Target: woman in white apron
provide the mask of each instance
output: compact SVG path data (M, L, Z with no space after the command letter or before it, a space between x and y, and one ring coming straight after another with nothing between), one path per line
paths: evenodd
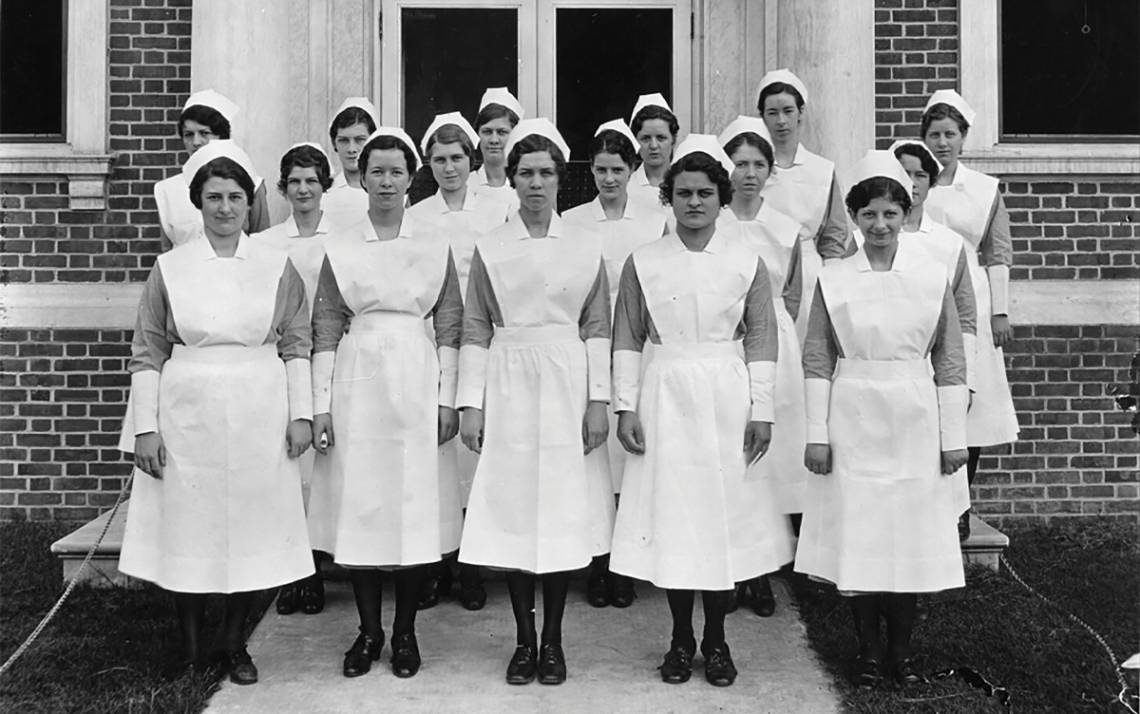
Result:
M641 164L633 174L629 183L629 195L667 217L671 214L661 199L659 187L672 162L674 148L678 139L679 123L666 99L659 92L639 96L631 113L630 127L637 140Z
M757 92L757 109L768 128L772 139L775 162L772 173L764 188L764 195L774 207L800 223L800 240L806 243L802 252L802 282L801 304L809 304L814 290L816 276L824 260L842 257L850 253L847 239L849 233L842 201L843 195L838 183L833 162L809 151L800 142L800 133L806 114L807 88L795 74L785 68L769 72L761 79ZM807 310L800 312L796 325L802 343L807 323Z
M317 279L324 256L324 245L332 229L331 222L321 208L323 194L331 184L331 170L329 160L323 149L312 143L300 143L291 147L282 157L277 188L290 204L291 213L284 221L253 236L286 252L303 280L310 313L314 302ZM325 603L324 587L320 569L321 553L313 550L315 572L311 577L281 587L276 602L276 612L287 615L300 610L307 614L316 614L322 611ZM314 468L314 452L307 451L301 458L300 463L304 501L307 507Z
M414 205L408 211L413 218L438 228L448 238L457 270L461 297L465 293L476 239L506 222L510 211L507 203L494 194L478 194L467 184L479 136L463 116L457 112L435 116L420 145L439 189L436 193ZM452 566L457 566L460 587L459 601L466 610L480 610L486 603L486 594L478 566L458 566L454 553L444 560L437 575L426 580L419 604L420 610L432 607L451 590ZM459 488L461 504L466 508L478 455L453 439L440 446L440 470L441 488Z
M524 116L524 110L516 97L505 87L487 88L481 99L474 127L479 137L478 146L482 162L481 168L469 174L468 183L474 194L490 198L495 198L507 204L510 211L516 211L519 207L519 199L508 179L506 171L507 157L505 147L512 130Z
M237 105L214 90L204 90L192 94L185 103L178 122L178 133L189 156L213 140L231 138L232 123L239 111ZM193 177L183 170L177 174L154 184L154 194L164 250L201 236L202 231L202 214L189 200L188 184ZM250 235L268 228L270 220L264 184L260 177L252 175L255 187L254 199L248 210L244 228Z
M706 680L717 686L731 686L737 675L723 631L728 597L736 583L773 571L792 558L791 532L771 497L769 488L748 478L747 466L763 456L771 439L778 336L768 272L755 252L742 241L717 231L717 216L733 195L729 175L733 167L713 135L690 134L678 147L677 156L662 185L676 219L676 232L635 250L624 266L615 314L614 357L615 408L619 413L618 437L627 452L622 498L614 532L611 569L665 588L673 622L671 644L660 670L665 683L688 681L696 648L692 618L696 590L702 591L705 621L702 645ZM647 340L654 344L651 363L642 371L642 351Z
M791 514L796 527L803 511L808 475L802 456L806 440L804 428L803 378L800 347L794 323L800 309L802 244L799 238L799 223L774 208L762 192L772 170L773 154L769 133L763 121L754 117L739 116L717 137L735 167L732 173L733 201L722 210L718 222L718 230L727 237L739 240L760 256L767 271L773 294L780 346L777 362L774 439L765 457L750 467L751 478L771 489L770 497L774 499L781 513ZM766 574L741 584L737 589L737 601L750 604L757 616L770 617L775 611L775 600Z
M599 126L589 148L591 168L598 194L596 198L563 213L564 220L601 235L603 254L610 291L611 304L615 304L621 269L631 252L637 247L660 238L666 231L666 217L643 202L631 200L628 193L629 181L635 165L639 144L635 136L622 119L614 119ZM600 556L593 561L587 579L587 600L593 607L612 605L621 608L630 606L636 597L632 578L608 571L608 556ZM620 494L625 451L615 437L606 440L615 497ZM617 414L610 409L610 431L616 432Z
M309 516L312 544L349 570L360 621L360 633L343 660L345 677L364 675L379 658L385 641L381 621L381 570L392 570L395 589L391 666L396 677L414 677L422 663L414 628L419 590L431 564L458 548L460 527L458 489L440 489L438 446L456 435L458 423L454 402L462 310L454 264L446 237L411 218L404 210L405 194L420 163L412 142L401 129L382 127L364 145L360 164L369 201L368 220L343 231L326 243L313 312L314 433L318 450L329 458L313 484ZM433 322L434 345L425 328L428 317Z
M378 113L374 105L365 97L347 97L335 112L329 126L330 140L342 170L333 176L332 183L323 200L323 210L335 224L346 228L350 228L365 220L369 205L368 197L361 184L361 172L359 163L364 145L379 124Z
M954 90L939 90L929 98L922 120L920 135L944 168L926 200L926 211L934 219L963 236L972 248L967 252L977 305L976 383L967 423L970 457L967 467L969 484L974 482L982 448L1016 441L1019 427L1006 374L1003 347L1014 336L1009 317L1009 272L1013 257L1009 221L997 179L970 169L958 160L975 111ZM962 514L959 527L964 539L969 533L969 514L967 510Z
M207 593L225 593L224 656L231 681L240 684L256 683L258 674L245 647L243 628L256 591L298 580L314 572L305 526L298 458L311 443L310 334L304 284L284 252L247 237L241 229L255 192L249 158L229 141L215 141L190 158L190 201L201 209L204 235L159 256L142 293L132 348L131 397L120 448L133 453L136 467L119 568L122 572L174 592L187 666L201 663L200 633Z
M463 411L461 435L468 448L480 452L460 548L460 562L504 569L516 624L517 647L507 669L507 683L525 685L537 677L544 684L560 684L566 679L561 627L571 573L609 550L614 505L604 443L608 432L610 306L600 237L562 221L554 209L570 150L556 128L545 118L521 120L506 145L507 171L520 199L520 210L505 224L477 241L468 287L461 353L458 405ZM543 623L541 641L537 637L534 611L536 576L543 575Z
M796 557L795 570L834 584L850 602L860 648L851 676L857 686L874 687L882 680L884 661L899 685L918 681L910 645L918 594L964 587L963 563L956 534L955 481L951 476L965 463L966 362L956 308L946 278L946 268L916 241L898 239L911 203L912 183L890 151L869 152L854 169L857 182L846 198L851 217L867 240L857 254L824 266L820 273L804 349L808 441L804 462L813 473L814 500L805 510ZM880 618L887 621L887 644L880 640Z

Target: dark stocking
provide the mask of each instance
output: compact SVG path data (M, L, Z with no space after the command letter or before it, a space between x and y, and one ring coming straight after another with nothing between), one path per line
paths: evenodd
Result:
M730 591L702 591L702 600L705 620L703 634L702 650L719 646L725 643L725 636L724 623Z
M561 644L562 630L562 623L567 597L570 577L570 573L566 571L546 573L542 576L544 617L541 640L543 644Z
M672 632L672 639L673 643L692 647L695 651L695 642L692 622L695 594L693 590L683 590L667 589L666 595L673 621Z
M979 462L982 450L981 447L968 447L967 476L969 485L973 485L976 477Z
M875 595L857 595L848 598L850 604L859 645L860 655L878 660L882 659L882 643L880 637L879 610L879 597Z
M380 641L383 635L381 620L382 582L382 573L378 570L372 569L350 568L349 573L359 617L361 632L376 641Z
M516 622L516 637L518 645L536 647L535 604L535 574L519 571L508 571L506 578L513 612Z
M183 654L186 662L195 662L199 660L201 655L200 640L200 634L206 603L206 595L195 593L181 593L175 592L173 594L183 645Z
M907 593L887 593L880 596L887 622L888 646L891 658L895 661L903 661L911 656L911 637L916 619L917 603L917 595Z
M423 580L431 568L438 567L434 564L430 566L415 566L394 571L393 576L395 591L395 612L392 635L412 634L414 630L420 588Z
M227 594L225 598L226 611L225 613L224 630L225 646L228 651L234 651L239 649L245 644L244 629L253 604L254 592L236 592Z

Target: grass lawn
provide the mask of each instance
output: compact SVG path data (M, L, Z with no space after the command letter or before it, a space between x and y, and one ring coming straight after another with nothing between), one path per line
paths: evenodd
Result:
M968 572L966 590L927 598L928 618L917 626L914 641L925 674L951 667L971 667L992 683L1009 689L1013 712L1127 712L1115 699L1120 687L1104 650L1084 629L1019 586L1008 574L979 569ZM1140 534L1134 522L1103 520L1059 520L1051 524L1006 528L1012 542L1006 557L1018 574L1041 594L1082 619L1102 635L1121 662L1140 649ZM800 609L812 647L836 678L846 710L857 712L1003 712L997 700L956 679L914 686L903 691L858 690L847 683L847 667L856 649L849 607L834 591L811 595L800 590Z
M179 655L179 639L172 601L166 593L152 586L137 590L77 588L49 626L0 681L0 710L16 712L200 712L217 686L218 674L171 677ZM0 523L0 660L5 660L24 641L61 592L61 567L49 551L50 543L75 528L73 524L35 523ZM222 613L220 597L207 608L207 626L214 631L220 624ZM268 603L270 593L266 593L255 608L258 618Z

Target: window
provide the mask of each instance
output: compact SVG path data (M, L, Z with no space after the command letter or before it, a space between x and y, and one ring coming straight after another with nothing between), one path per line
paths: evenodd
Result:
M65 107L66 101L65 70L66 0L5 0L0 6L0 76L4 76L0 88L0 141L63 141L65 137Z

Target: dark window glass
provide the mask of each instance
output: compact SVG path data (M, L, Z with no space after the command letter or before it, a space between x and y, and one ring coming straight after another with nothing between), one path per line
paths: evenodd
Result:
M63 141L65 121L65 60L66 0L4 0L0 5L0 118L0 139L11 141Z
M1001 132L1003 140L1065 139L1075 137L1109 140L1140 135L1140 3L1135 0L1001 0Z

